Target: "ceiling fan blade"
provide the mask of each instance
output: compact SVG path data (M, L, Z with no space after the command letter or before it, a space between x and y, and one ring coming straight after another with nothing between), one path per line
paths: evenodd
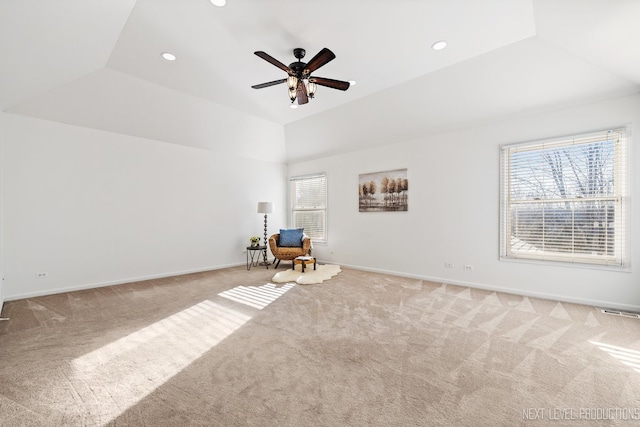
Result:
M264 83L250 86L255 89L259 89L268 87L279 84L284 83L288 80L285 78L286 79L282 79Z
M301 80L300 79L297 88L297 95L298 105L302 105L308 103L308 97L306 87L303 81Z
M327 63L336 58L335 54L327 48L323 48L320 52L313 57L307 64L304 70L304 74L309 74L316 70Z
M309 77L309 81L317 84L323 86L344 91L346 91L350 86L349 82L319 77Z
M265 60L270 63L290 74L291 72L290 68L286 65L282 63L268 54L262 51L255 51L254 54Z

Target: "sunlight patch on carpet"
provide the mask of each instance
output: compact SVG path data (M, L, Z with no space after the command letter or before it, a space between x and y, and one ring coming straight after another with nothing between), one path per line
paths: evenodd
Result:
M239 286L220 293L217 295L233 301L259 309L263 309L293 287L294 285L289 283L278 287L271 283L270 283L257 287Z
M136 404L246 323L252 317L207 300L197 304L150 325L73 360L74 381L80 382L89 387L100 405L102 421L111 421Z
M589 341L590 343L595 345L601 350L607 353L614 358L618 360L622 363L634 369L635 371L640 373L640 352L635 350L594 341Z

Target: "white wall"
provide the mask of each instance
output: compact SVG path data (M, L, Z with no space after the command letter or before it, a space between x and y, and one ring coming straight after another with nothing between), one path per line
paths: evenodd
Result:
M109 68L105 68L91 73L69 83L44 92L12 108L7 112L73 125L199 148L227 155L273 162L285 162L284 130L281 125L193 96L155 84Z
M0 112L0 314L1 316L4 299L4 261L3 238L3 170L4 148L4 142L3 123L4 115Z
M200 149L4 113L2 131L4 146L3 162L5 283L3 292L7 300L71 290L243 264L249 235L262 234L263 217L256 212L258 200L271 200L278 206L284 206L285 196L286 167L282 164L265 162ZM284 223L284 212L276 211L270 220L274 223ZM48 272L48 278L35 278L38 272ZM282 145L283 141L272 141L276 145Z
M640 95L521 118L493 124L345 154L289 164L288 176L326 171L328 182L328 242L327 246L315 245L314 253L322 260L352 267L444 282L623 309L640 310L640 228L635 221L631 221L632 272L627 272L499 261L499 145L609 128L631 123L636 135L640 134ZM358 174L408 167L409 183L409 211L397 213L358 213ZM633 201L640 199L640 150L631 146L632 218L637 218L637 209ZM454 262L455 269L444 268L444 261ZM464 264L474 265L473 271L464 271Z

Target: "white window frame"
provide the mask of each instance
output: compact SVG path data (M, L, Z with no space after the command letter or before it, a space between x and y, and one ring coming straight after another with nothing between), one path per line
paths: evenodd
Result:
M632 129L628 126L611 130L582 134L561 138L500 146L500 260L522 260L563 264L582 267L615 268L630 271L629 243L630 237L629 213L630 209L629 188L629 141ZM566 191L565 198L557 194L540 197L525 195L513 196L519 188L514 173L521 172L526 168L514 169L519 161L515 154L533 156L535 152L552 153L554 149L583 147L601 141L613 141L613 175L612 194L605 196L573 196ZM545 237L543 232L537 236L544 244L532 245L512 234L520 207L530 206L542 213L542 230L548 230L544 217L547 207L553 204L564 204L571 207L571 223L570 240L563 234L559 237ZM593 202L608 203L613 213L611 222L604 221L606 225L594 223L594 228L603 227L612 228L613 241L609 251L587 253L573 242L577 233L575 207L581 207L583 212ZM564 244L563 251L544 250L545 243ZM532 172L525 178L536 179L541 183L539 172ZM608 237L609 231L603 233ZM546 171L551 172L551 167Z
M324 173L317 173L300 176L290 177L289 182L290 216L289 221L291 228L299 228L305 226L302 224L296 223L296 213L307 212L319 212L322 218L322 222L324 226L321 234L315 233L311 230L305 229L305 234L311 237L313 244L319 243L322 244L326 244L328 239L327 214L328 187L327 174L323 172ZM317 206L296 206L296 196L295 192L296 184L303 181L321 178L324 180L324 191L325 195L324 199L324 203Z

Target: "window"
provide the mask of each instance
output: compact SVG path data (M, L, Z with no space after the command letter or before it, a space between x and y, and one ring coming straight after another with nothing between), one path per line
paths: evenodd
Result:
M326 243L327 239L326 226L327 182L326 184L326 174L318 174L308 176L291 178L290 182L291 206L292 210L291 223L294 228L304 228L304 232L316 243Z
M550 141L538 141L530 143L501 146L501 259L524 259L628 267L627 228L627 146L626 129L622 128Z

